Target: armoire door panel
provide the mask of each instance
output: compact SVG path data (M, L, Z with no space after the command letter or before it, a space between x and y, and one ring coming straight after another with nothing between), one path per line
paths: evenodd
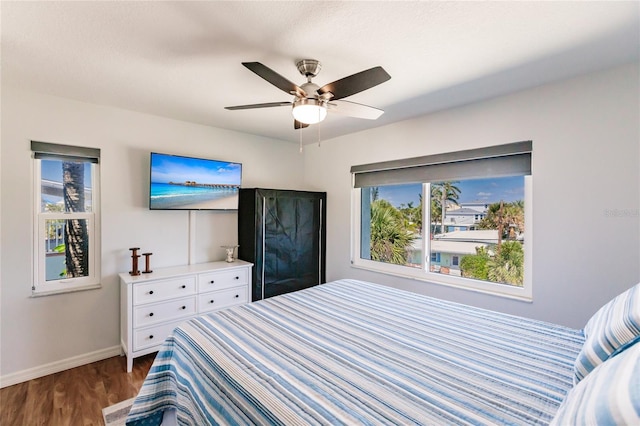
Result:
M239 258L244 259L252 259L255 265L254 287L252 291L252 301L301 289L324 282L324 259L325 229L323 223L326 208L324 204L326 193L281 190L241 189L240 194L239 221ZM242 249L243 241L252 250Z

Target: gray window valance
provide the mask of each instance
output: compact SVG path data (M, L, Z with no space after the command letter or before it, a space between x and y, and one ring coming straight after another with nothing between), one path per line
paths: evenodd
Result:
M49 143L35 141L31 141L31 149L34 153L34 158L41 159L75 161L89 162L94 163L99 163L100 155L100 149Z
M363 187L410 183L420 183L459 180L478 179L492 177L504 177L531 174L531 163L532 141L519 142L476 149L389 161L360 165L350 167L353 175L354 188Z

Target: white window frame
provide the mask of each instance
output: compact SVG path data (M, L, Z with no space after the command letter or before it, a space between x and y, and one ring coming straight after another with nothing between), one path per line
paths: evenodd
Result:
M431 256L428 226L423 226L422 268L418 268L375 261L361 258L361 188L352 188L351 213L351 266L360 269L424 282L469 290L503 297L531 302L533 298L532 263L533 241L532 176L527 174L524 178L525 229L524 252L524 281L522 287L436 273L430 271ZM423 186L423 223L430 223L430 185L426 182Z
M92 205L91 212L64 213L60 212L41 212L42 186L41 159L33 158L34 168L33 230L33 274L31 291L33 297L101 288L100 255L100 220L99 167L97 163L86 162L85 164L91 167L91 177ZM46 221L58 219L83 219L87 221L89 244L88 275L84 277L70 278L64 278L57 280L46 280L46 249L43 243L46 237Z

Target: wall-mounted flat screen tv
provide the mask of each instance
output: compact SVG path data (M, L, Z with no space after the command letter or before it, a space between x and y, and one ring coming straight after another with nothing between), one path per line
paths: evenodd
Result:
M150 156L150 190L149 209L154 210L237 210L242 173L242 163L156 153L152 152Z

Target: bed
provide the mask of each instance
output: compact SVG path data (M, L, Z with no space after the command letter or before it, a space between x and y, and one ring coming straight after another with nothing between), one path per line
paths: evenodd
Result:
M640 332L640 291L636 285L625 297L632 300L633 329L617 347L584 352L596 333L596 325L579 330L436 299L368 282L344 279L250 304L234 307L187 321L177 328L160 349L127 419L127 425L174 424L340 425L461 424L560 424L592 414L578 411L586 397L602 390L602 385L584 389L605 365L616 372L607 375L640 394L639 345L634 345ZM640 403L637 395L606 409L613 422L640 419ZM577 399L577 408L569 405L567 399Z

